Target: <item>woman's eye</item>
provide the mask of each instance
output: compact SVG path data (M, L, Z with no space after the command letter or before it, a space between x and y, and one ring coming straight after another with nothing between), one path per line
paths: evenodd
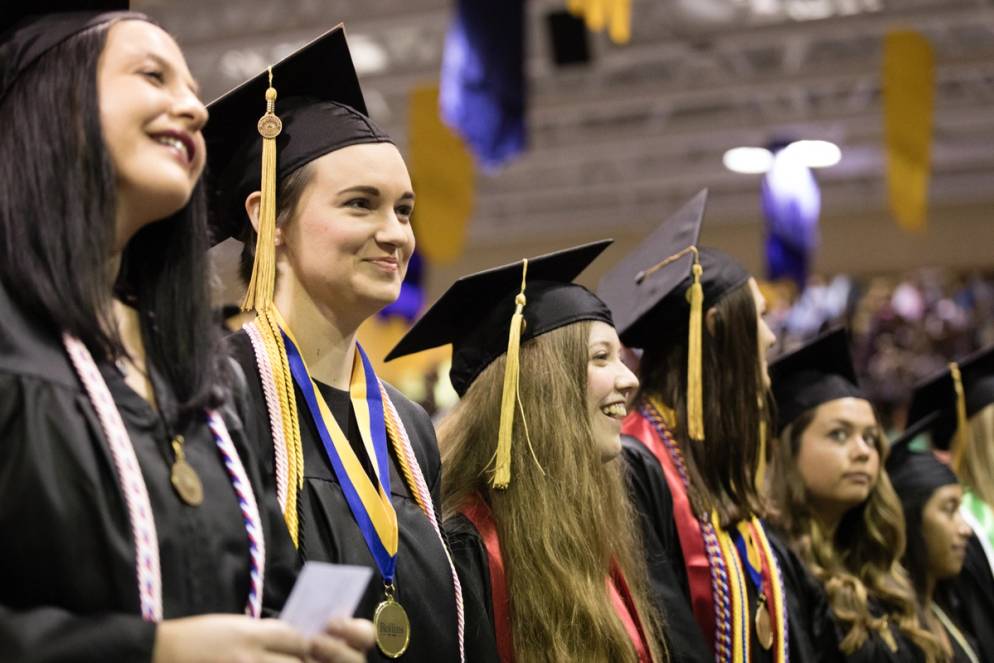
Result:
M839 428L833 430L829 432L828 437L834 441L841 442L845 442L848 438L848 432L843 429Z
M141 72L143 76L152 80L158 83L164 83L165 79L164 72L157 70L146 70Z
M371 205L369 200L365 198L354 198L346 201L345 206L350 208L367 210L371 209Z
M405 218L410 218L413 213L413 206L403 205L398 207L394 210L397 216Z

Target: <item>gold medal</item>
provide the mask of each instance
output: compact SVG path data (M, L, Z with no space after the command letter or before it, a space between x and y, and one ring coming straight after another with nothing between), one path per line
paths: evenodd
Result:
M394 599L392 587L388 586L385 600L378 605L374 614L373 621L377 646L384 655L392 659L399 658L407 650L410 640L410 623L405 609Z
M173 486L180 498L188 505L194 507L199 506L203 501L204 496L202 482L194 469L185 459L185 455L183 451L183 436L178 436L171 441L176 458L171 468L170 479Z
M774 642L774 638L770 614L767 605L765 594L760 594L759 600L756 612L755 623L756 632L759 644L766 650L770 650Z

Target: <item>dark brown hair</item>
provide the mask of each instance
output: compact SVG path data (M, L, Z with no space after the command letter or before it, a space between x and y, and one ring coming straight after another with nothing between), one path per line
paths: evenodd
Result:
M688 351L688 323L660 326L658 341L644 351L640 364L640 397L650 396L660 399L677 413L674 435L683 451L690 479L689 494L696 515L706 516L715 509L724 528L752 515L764 515L764 503L754 483L760 444L760 423L768 420L769 410L758 348L758 321L755 301L750 286L748 282L727 293L713 308L711 324L705 324L702 334L702 363L705 440L690 442L686 429L686 406Z

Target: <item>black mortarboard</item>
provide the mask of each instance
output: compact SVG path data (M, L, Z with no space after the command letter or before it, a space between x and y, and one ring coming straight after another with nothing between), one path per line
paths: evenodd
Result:
M652 347L662 335L658 331L667 327L688 328L687 428L690 439L703 440L703 391L701 375L701 330L704 311L719 302L724 295L747 282L751 276L737 261L721 251L699 247L699 237L708 195L706 188L697 194L677 212L671 216L607 273L598 286L598 295L611 307L622 342L629 347L642 348Z
M859 386L851 358L847 329L839 327L822 334L801 347L771 363L769 367L771 386L777 409L777 430L781 431L805 412L827 402L845 397L866 398Z
M127 13L129 6L128 0L106 0L100 1L68 0L54 1L37 0L30 2L14 2L5 7L0 18L0 99L4 98L18 77L47 52L70 37L91 27L105 23ZM136 18L145 18L140 14L131 14Z
M919 383L914 389L907 417L907 426L930 431L933 446L944 450L953 447L952 463L954 468L958 467L970 436L968 421L970 417L994 402L994 346L990 346L974 353L961 361L951 363L948 368Z
M510 450L519 375L519 347L521 343L575 322L597 320L613 325L610 310L599 298L582 286L572 282L613 240L601 240L494 268L460 278L430 307L386 357L386 361L450 343L454 346L449 379L458 395L464 395L481 372L501 355L507 354L494 474L491 483L495 488L506 489L510 480Z
M276 179L281 179L303 165L333 151L355 144L393 141L367 117L365 103L346 39L344 27L340 24L272 66L272 87L278 92L273 113L282 121L282 129L276 139ZM243 203L249 193L260 189L262 142L257 126L266 108L269 72L262 72L209 104L210 120L205 129L208 154L208 185L211 196L213 239L217 243L229 237L240 237L247 221Z
M668 218L605 275L598 285L597 294L610 306L622 341L630 347L647 347L659 336L657 324L685 319L691 308L686 294L693 283L694 256L689 247L699 248L702 271L701 280L704 310L711 307L725 294L748 281L750 275L736 260L719 250L699 247L699 239L708 193L706 189L699 192L677 212Z
M428 309L386 357L386 361L450 343L454 344L450 380L458 395L464 395L472 382L486 367L507 350L508 329L522 283L523 260L461 277ZM571 323L583 320L600 320L613 324L610 312L605 304L585 288L572 282L612 241L603 240L528 259L522 342Z
M907 519L912 522L919 522L924 505L935 491L943 486L958 483L958 479L950 467L937 458L933 450L917 451L911 448L911 443L917 435L924 431L924 426L912 426L891 444L886 464L887 473L900 500Z

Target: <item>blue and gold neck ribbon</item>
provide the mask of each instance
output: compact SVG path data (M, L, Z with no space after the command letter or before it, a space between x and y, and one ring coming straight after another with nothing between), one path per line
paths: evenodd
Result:
M301 390L327 456L332 466L348 504L386 585L391 586L394 580L398 545L398 522L390 497L390 472L384 410L378 379L365 353L357 342L349 390L358 428L369 459L373 462L376 484L367 474L344 432L338 424L308 371L291 333L283 326L283 339L291 372L295 382Z

